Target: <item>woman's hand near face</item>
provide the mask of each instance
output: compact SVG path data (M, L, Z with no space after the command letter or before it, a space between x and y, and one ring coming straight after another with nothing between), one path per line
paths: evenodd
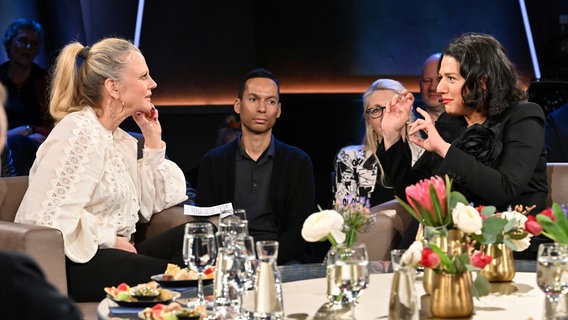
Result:
M162 149L163 145L161 135L162 131L160 123L158 119L158 112L156 108L152 106L152 110L146 113L140 112L136 112L133 117L135 121L141 130L141 132L144 136L145 146L152 149Z
M404 90L401 95L394 95L391 101L387 104L382 117L381 125L385 149L387 150L394 144L401 139L404 134L406 124L409 119L414 99L414 95L406 90Z
M443 158L444 158L450 148L450 144L443 140L436 129L429 114L423 109L417 108L417 111L425 118L416 120L411 126L409 132L409 138L411 142L417 145L430 152L434 152L438 154ZM422 139L414 135L420 131L424 131L428 137L426 139Z

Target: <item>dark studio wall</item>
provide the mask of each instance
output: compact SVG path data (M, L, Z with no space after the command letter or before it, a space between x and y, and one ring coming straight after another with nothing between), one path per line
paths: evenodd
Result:
M232 105L242 76L250 69L261 65L270 69L281 79L283 113L273 132L280 139L306 150L314 162L318 204L327 207L331 204L330 174L335 153L342 146L361 142L362 131L360 95L374 79L388 77L399 80L414 92L418 90L418 78L423 60L433 52L441 51L446 43L459 34L470 31L491 33L503 43L527 84L535 77L518 1L483 0L470 2L437 0L427 1L364 0L346 1L336 0L282 1L243 0L236 1L145 0L140 46L158 86L152 99L158 107L168 154L192 178L202 154L214 146L217 128L226 115L232 113ZM0 27L3 31L12 20L21 16L34 17L45 26L46 36L38 62L47 69L60 47L74 39L89 45L107 35L133 39L138 0L0 0ZM559 52L554 46L562 36L559 15L568 14L568 0L546 1L526 0L527 7L541 64L546 51ZM6 59L4 51L0 49L0 62ZM131 121L122 127L135 130Z

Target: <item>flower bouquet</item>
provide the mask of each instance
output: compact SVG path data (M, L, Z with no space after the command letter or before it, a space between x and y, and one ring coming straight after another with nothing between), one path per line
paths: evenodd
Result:
M421 180L417 184L406 187L406 195L408 203L397 197L402 206L425 227L425 235L432 228L443 230L435 237L426 237L422 254L421 265L425 267L424 285L427 293L433 292L438 285L434 275L459 275L466 274L471 283L470 271L478 271L488 263L491 258L472 247L468 246L467 235L479 233L482 228L482 218L476 209L468 203L466 198L460 193L451 189L452 182L446 175L445 179L436 176L429 179ZM471 288L471 292L474 296L478 297L489 293L489 283L483 275L478 274Z
M376 214L370 212L369 203L365 199L357 200L351 198L346 201L347 205L338 205L336 210L321 210L310 215L304 222L301 233L303 238L309 242L323 241L328 240L334 248L339 244L345 244L345 246L350 247L356 242L358 233L367 232L373 227L376 220ZM343 203L343 201L338 201L338 203Z
M347 204L342 206L338 206L336 210L321 210L310 215L304 222L301 233L304 239L309 242L329 240L332 246L326 257L327 261L327 296L332 305L342 305L355 303L367 286L369 281L368 270L368 255L364 244L355 244L358 233L368 231L375 223L376 215L370 212L368 202L348 199Z

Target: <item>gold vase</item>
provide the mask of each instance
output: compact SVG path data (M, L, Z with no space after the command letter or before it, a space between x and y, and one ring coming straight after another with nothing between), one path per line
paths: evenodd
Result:
M491 256L494 259L480 272L491 282L503 282L512 281L515 275L515 265L512 250L501 242L500 244L487 244L483 250L484 254Z
M445 230L445 227L425 227L425 239L428 243L432 243L439 247L441 251L449 255L458 255L466 252L466 248L464 240L464 234L461 230L455 229ZM437 276L431 269L425 267L423 277L423 287L426 294L432 294L433 287L436 286Z
M473 300L471 287L472 283L471 272L466 272L461 274L439 274L438 279L431 296L430 307L430 311L433 317L444 318L458 318L470 316L473 312Z

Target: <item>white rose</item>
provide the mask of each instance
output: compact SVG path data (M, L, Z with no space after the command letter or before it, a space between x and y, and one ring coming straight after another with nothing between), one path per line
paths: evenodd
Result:
M301 233L304 239L309 242L316 242L322 240L330 233L337 243L344 243L346 235L342 231L344 220L341 214L333 210L324 210L322 211L316 212L310 215L304 222Z
M516 220L514 229L524 229L525 222L529 219L526 216L519 212L515 211L506 211L501 214L501 217L509 221L514 219L515 220Z
M404 266L417 266L419 263L422 257L423 245L421 241L414 241L410 247L404 252L401 258L401 265Z
M530 239L532 235L529 234L528 236L522 239L518 240L509 239L509 241L517 248L512 250L517 251L519 251L518 252L526 250L530 245Z
M456 207L453 209L452 214L453 221L456 226L465 233L470 234L474 233L477 234L481 232L482 226L482 219L478 211L474 207L461 203L457 203Z

